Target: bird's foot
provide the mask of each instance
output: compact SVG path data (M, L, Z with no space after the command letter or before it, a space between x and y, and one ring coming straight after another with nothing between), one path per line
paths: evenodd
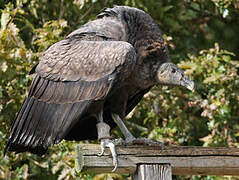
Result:
M118 159L117 154L115 149L115 145L113 141L110 139L101 139L101 145L100 143L101 147L101 153L98 154L98 156L100 156L104 155L105 147L111 148L110 149L112 155L114 168L112 171L113 172L115 172L116 168L117 170L118 164Z
M145 138L135 138L129 137L131 138L126 138L124 141L122 138L115 140L115 144L118 145L146 145L153 146L157 145L160 146L164 146L164 143L159 141L154 140Z
M164 146L164 143L162 142L150 139L144 138L140 137L142 138L136 138L132 141L128 141L134 145L146 145L153 146L157 145Z
M110 126L103 122L101 122L97 124L98 138L100 141L101 149L101 153L98 154L98 156L100 156L104 155L105 149L106 147L110 148L111 154L112 154L114 169L111 171L113 172L117 169L118 165L118 159L117 154L115 148L115 144L110 135Z

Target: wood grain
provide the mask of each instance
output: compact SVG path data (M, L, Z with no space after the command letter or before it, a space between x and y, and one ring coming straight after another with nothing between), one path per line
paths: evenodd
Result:
M132 180L172 180L172 173L171 166L168 164L141 164L137 166L137 170L136 171L132 176Z
M171 147L149 146L133 146L121 147L117 146L116 150L118 154L119 166L116 172L119 173L128 173L133 174L136 170L137 164L170 164L172 167L172 173L176 175L239 175L239 148L231 148L219 147L215 148L207 147L187 147L175 146ZM84 157L84 165L83 170L90 172L101 173L106 172L110 172L113 168L111 154L107 148L105 155L101 157L96 156L100 151L100 146L93 144L81 144L82 149Z

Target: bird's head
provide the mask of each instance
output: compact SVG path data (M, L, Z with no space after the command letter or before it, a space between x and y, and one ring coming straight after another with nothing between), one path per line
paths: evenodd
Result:
M174 85L183 86L192 91L194 90L194 82L187 77L184 73L182 69L178 68L175 64L171 63L163 63L158 69L156 74L156 78L157 82L163 85Z

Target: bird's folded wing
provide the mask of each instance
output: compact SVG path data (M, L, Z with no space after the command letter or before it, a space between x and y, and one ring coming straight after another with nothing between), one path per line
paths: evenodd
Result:
M120 69L121 73L124 73L130 72L133 67L135 63L135 51L133 47L129 43L120 41L82 41L75 39L68 38L55 44L48 49L44 54L39 64L36 69L36 72L42 77L52 80L57 81L57 80L64 81L76 81L80 80L89 81L96 81L112 74L115 70ZM123 76L127 76L126 74Z
M36 68L37 75L34 79L30 88L28 96L25 100L13 124L8 142L6 146L5 150L16 151L17 152L28 151L39 154L44 153L48 146L60 141L80 119L81 115L85 113L92 102L93 101L104 99L108 94L115 82L126 78L131 72L134 67L136 61L136 57L134 49L131 45L125 42L115 41L82 41L68 38L57 43L50 47L45 53L41 59L39 64Z

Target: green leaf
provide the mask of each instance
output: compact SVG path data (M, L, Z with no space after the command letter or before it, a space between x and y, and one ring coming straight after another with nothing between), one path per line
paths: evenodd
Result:
M207 84L210 83L214 82L218 80L224 76L223 74L215 74L211 75L212 76L205 78L207 79L204 79L203 83Z
M11 18L10 14L8 12L4 11L3 10L1 17L1 29L4 30L6 29L7 25L9 22Z
M227 55L223 55L222 58L225 62L230 62L231 58L231 57Z
M170 5L168 6L163 7L163 11L166 12L173 8L175 6Z

